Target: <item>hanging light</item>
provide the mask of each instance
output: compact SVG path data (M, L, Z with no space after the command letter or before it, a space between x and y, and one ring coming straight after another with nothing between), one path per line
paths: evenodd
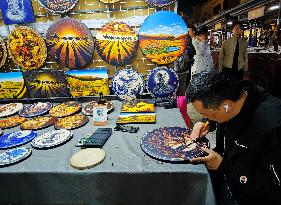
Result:
M272 11L278 9L279 9L279 5L275 5L273 6L272 6L268 9Z
M231 21L227 22L227 25L232 25L233 23L234 22Z

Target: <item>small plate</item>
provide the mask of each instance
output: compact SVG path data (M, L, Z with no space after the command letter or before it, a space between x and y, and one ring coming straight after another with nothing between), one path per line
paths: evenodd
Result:
M42 102L38 102L24 107L23 109L19 111L19 115L23 117L33 117L42 115L48 112L52 107L52 103L48 102L44 103Z
M20 131L7 134L4 134L4 135L0 137L0 147L1 149L5 149L18 146L26 143L34 139L37 135L38 134L34 131L28 130L24 130L26 131Z
M21 148L16 148L8 150L4 152L0 153L0 166L8 166L14 164L23 160L27 158L31 155L32 151L30 148L29 148L19 147Z
M63 118L58 119L58 120L55 124L55 129L75 129L83 126L89 122L89 118L87 116L83 115L72 115L74 116L70 116Z
M74 101L69 101L71 102L66 102L58 105L52 108L51 108L49 112L51 116L56 117L65 117L73 114L77 112L81 109L81 104Z
M21 124L20 127L23 130L36 130L45 128L54 124L57 120L57 118L48 116L43 116L39 117L36 117L26 121Z
M85 115L92 116L93 114L93 108L98 105L99 105L97 101L93 101L88 103L82 108L82 113ZM112 102L111 101L107 101L103 104L107 105L107 109L108 113L112 111L114 108L114 106Z
M25 121L26 121L26 118L17 116L13 116L15 117L11 117L4 119L0 119L0 127L1 129L5 129L15 127L21 124Z
M74 8L78 1L79 0L66 0L62 1L52 0L38 0L41 5L47 10L53 13L57 13L61 14L65 13L69 11L73 8Z
M21 103L8 103L10 104L1 105L0 108L0 117L5 117L15 114L20 111L23 107L23 104Z

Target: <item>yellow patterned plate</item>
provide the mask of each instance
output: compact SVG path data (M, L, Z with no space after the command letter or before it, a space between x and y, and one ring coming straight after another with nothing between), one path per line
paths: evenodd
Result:
M19 26L11 32L8 38L8 47L9 53L15 63L16 63L21 67L28 70L36 69L42 66L47 56L47 49L44 40L38 32L33 29L29 27L23 26Z
M74 101L69 101L71 102L66 102L58 105L52 108L51 108L49 112L51 116L58 117L63 117L71 115L79 111L81 109L82 105Z
M54 124L57 120L57 118L48 116L42 116L40 117L36 117L26 121L21 124L20 127L23 130L36 130L40 129L45 128Z
M7 51L5 43L2 37L0 35L0 69L5 63L7 55Z
M19 125L25 121L26 121L26 118L17 116L8 118L4 119L1 119L0 122L0 128L3 129L11 128Z
M58 120L55 124L55 129L75 129L83 126L89 122L89 118L84 115L79 115L79 114L77 115L69 116L67 117L58 119Z

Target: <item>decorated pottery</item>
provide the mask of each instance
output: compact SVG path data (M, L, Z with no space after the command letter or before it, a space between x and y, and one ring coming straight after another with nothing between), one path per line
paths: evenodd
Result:
M114 92L120 99L125 100L131 100L137 98L137 96L143 93L144 87L144 81L142 75L136 71L132 69L122 69L115 74L112 80L112 88Z
M2 37L0 35L0 68L4 65L7 57L7 51L5 43Z
M170 5L176 2L176 0L144 0L145 2L149 4L149 6L154 7L162 7Z
M120 0L100 0L101 2L106 3L115 3L119 1Z
M41 117L36 117L28 120L24 122L20 125L20 128L23 130L36 130L45 128L50 126L54 124L57 120L57 118L48 116L39 116Z
M150 156L157 159L167 161L175 161L173 162L182 161L188 161L191 159L203 156L206 154L201 148L202 147L208 148L209 146L208 140L205 138L200 141L193 141L190 137L191 130L185 128L177 127L165 127L161 128L157 128L147 133L143 136L141 140L140 145L143 151Z
M81 104L74 101L70 101L68 102L62 103L50 109L49 114L54 117L63 117L71 115L77 112L81 109Z
M130 64L135 56L138 48L138 36L136 32L128 25L122 22L109 22L101 27L101 29L97 32L96 39L96 48L98 53L102 60L114 66L122 66Z
M154 106L155 101L153 100L134 100L130 101L127 101L122 103L121 110L121 112L155 112L155 104Z
M3 119L0 119L0 127L1 129L5 129L15 127L21 124L25 121L26 121L26 118L17 116L13 117L11 117Z
M99 105L97 101L93 101L88 103L82 108L82 113L85 115L93 116L93 111L94 107L95 107ZM107 112L111 112L114 108L114 106L112 102L110 101L105 101L104 103L107 107Z
M78 0L38 0L39 2L44 8L53 13L65 13L71 10L77 4Z
M10 104L1 105L0 108L0 117L5 117L15 114L20 111L23 107L23 104L21 103L8 103Z
M163 99L171 97L175 94L179 86L179 79L177 73L173 70L167 67L163 66L162 67L158 67L151 70L147 77L146 87L148 92L154 97L156 98Z
M8 166L14 164L23 160L27 158L31 155L32 151L30 148L29 148L19 147L21 148L16 148L8 150L4 152L0 153L0 166Z
M39 149L45 149L55 147L60 145L64 143L70 139L73 135L73 132L70 131L65 129L60 129L62 130L54 130L50 132L45 133L35 138L31 143L32 146Z
M116 124L121 124L138 123L156 123L156 114L154 113L121 113L119 116L117 121Z
M62 18L53 23L49 28L46 35L48 51L50 56L63 68L81 68L85 66L91 62L94 50L94 40L92 35L90 31L85 24L78 20L71 18Z
M63 118L58 119L58 120L54 125L56 129L75 129L83 126L88 123L89 119L89 118L84 115L72 115L74 116L70 116Z
M144 56L153 62L157 64L168 64L174 61L179 58L183 54L186 49L187 37L188 29L183 19L179 16L173 12L165 11L161 11L153 14L146 19L142 25L139 32L139 45Z
M27 130L25 131L20 131L7 134L4 134L4 135L0 137L0 149L4 149L18 146L26 143L34 139L37 135L38 134L34 131Z
M52 103L48 102L38 102L24 107L23 109L19 111L19 115L23 117L33 117L42 115L48 112L52 107Z
M18 27L17 27L9 34L8 39L8 47L9 53L15 63L19 65L21 67L27 70L36 69L40 68L43 64L44 63L47 56L47 50L44 39L43 38L39 33L32 28L24 26L20 26Z

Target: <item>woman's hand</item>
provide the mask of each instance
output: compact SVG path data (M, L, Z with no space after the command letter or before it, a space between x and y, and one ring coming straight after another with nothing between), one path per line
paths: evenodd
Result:
M205 123L201 122L197 122L194 126L190 136L192 138L190 139L196 140L197 138L201 138L206 136L206 135L209 131L209 126L206 127L205 126ZM205 128L204 130L204 126Z

